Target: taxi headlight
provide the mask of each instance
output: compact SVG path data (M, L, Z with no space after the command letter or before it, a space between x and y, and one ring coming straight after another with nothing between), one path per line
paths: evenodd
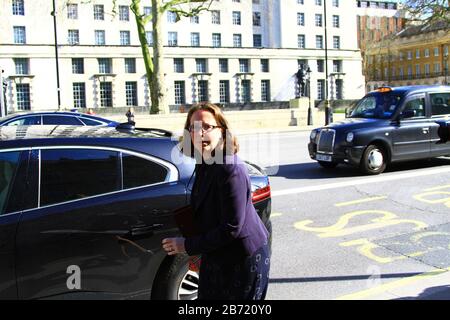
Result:
M354 134L351 132L349 132L346 137L346 141L349 143L350 143L352 142L354 138Z
M317 130L313 130L312 132L311 130L310 138L311 140L315 140L317 136Z

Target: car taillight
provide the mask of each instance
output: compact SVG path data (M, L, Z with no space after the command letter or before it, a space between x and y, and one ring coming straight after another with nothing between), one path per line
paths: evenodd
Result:
M255 190L252 194L252 202L255 203L266 199L271 197L271 191L270 186L265 186L267 187L260 188Z

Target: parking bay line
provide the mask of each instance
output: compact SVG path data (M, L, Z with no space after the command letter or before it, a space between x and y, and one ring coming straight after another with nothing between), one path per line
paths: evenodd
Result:
M436 269L413 276L404 278L400 280L394 281L371 288L357 292L341 296L336 298L335 300L360 300L372 297L374 298L378 295L389 293L395 295L395 293L389 290L393 290L409 285L411 285L421 280L423 281L429 279L435 276L441 275L449 271L450 271L450 267L446 268ZM416 294L415 292L412 294Z
M439 169L426 170L418 172L411 172L407 173L384 176L380 176L364 179L349 181L333 183L322 185L304 187L288 189L284 190L272 191L272 198L274 197L281 196L311 192L353 186L374 183L385 182L418 177L438 174L450 172L450 168L437 168Z

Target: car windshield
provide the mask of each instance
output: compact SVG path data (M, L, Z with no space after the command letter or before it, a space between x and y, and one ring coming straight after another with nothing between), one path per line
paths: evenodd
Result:
M388 119L392 117L398 107L400 102L404 95L400 93L388 92L376 92L368 95L361 99L356 105L351 112L349 116L351 118L365 118L384 119Z

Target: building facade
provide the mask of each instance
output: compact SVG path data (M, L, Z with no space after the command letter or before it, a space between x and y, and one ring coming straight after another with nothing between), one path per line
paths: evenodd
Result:
M204 11L197 17L177 19L173 12L165 12L162 25L164 40L164 67L169 105L178 106L205 101L216 103L235 103L277 101L286 101L299 96L296 74L301 64L308 64L311 70L310 91L313 99L324 99L328 71L328 99L356 99L364 94L364 82L356 30L356 2L343 0L215 0L208 11ZM94 0L89 2L80 0L56 1L56 29L53 23L53 9L51 0L5 0L0 2L0 35L0 66L7 81L6 104L9 112L24 110L55 110L59 106L63 109L138 106L150 107L150 94L134 16L129 7L131 0L118 0L114 9L110 0ZM151 0L142 0L141 11L145 14L151 12ZM150 22L146 27L148 44L152 43L152 27ZM60 103L57 96L57 73L60 81ZM55 28L57 35L58 60L55 48ZM325 22L328 35L325 40Z
M449 59L450 35L448 28L445 23L437 23L430 26L412 26L401 31L393 38L388 39L372 46L366 50L367 62L367 82L368 90L372 90L380 86L423 85L444 84L448 84L450 81L448 73Z

